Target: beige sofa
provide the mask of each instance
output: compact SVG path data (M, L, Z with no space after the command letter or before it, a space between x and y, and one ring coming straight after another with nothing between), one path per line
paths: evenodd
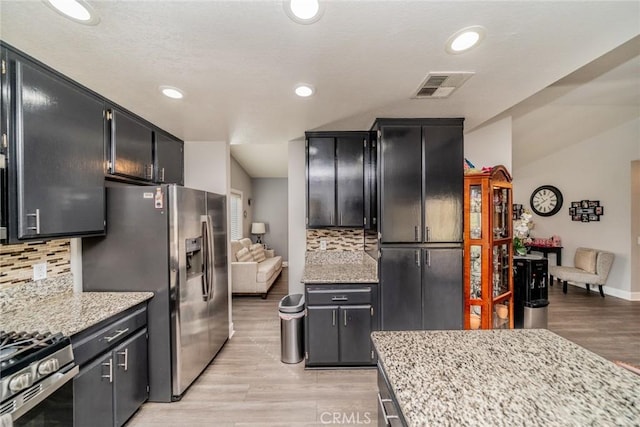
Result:
M232 292L239 295L245 294L260 294L264 300L268 292L282 270L282 256L272 256L273 251L264 251L261 244L253 244L249 238L243 238L243 239L231 241Z

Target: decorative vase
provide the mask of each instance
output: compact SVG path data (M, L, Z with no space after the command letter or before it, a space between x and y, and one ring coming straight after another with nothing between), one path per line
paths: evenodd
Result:
M515 247L515 250L518 255L523 256L527 254L527 250L526 247L522 246L523 247Z

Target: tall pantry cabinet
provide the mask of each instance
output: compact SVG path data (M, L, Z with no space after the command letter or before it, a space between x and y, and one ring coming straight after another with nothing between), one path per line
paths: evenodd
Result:
M383 330L422 329L462 329L463 320L462 258L463 224L463 118L443 119L378 119L373 128L377 136L378 158L378 200L380 253L381 325Z

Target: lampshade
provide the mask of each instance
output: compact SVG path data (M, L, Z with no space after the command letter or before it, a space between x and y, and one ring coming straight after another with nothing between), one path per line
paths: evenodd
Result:
M266 232L266 230L265 223L257 222L256 223L252 223L251 229L251 233L254 234L265 234Z

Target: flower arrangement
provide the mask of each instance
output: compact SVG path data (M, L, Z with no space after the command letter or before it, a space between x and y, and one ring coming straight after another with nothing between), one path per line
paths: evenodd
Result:
M525 209L518 220L514 221L513 227L514 233L513 243L515 252L516 252L520 255L526 255L526 244L530 244L532 240L529 236L529 232L535 226L531 220L533 215L529 211Z

